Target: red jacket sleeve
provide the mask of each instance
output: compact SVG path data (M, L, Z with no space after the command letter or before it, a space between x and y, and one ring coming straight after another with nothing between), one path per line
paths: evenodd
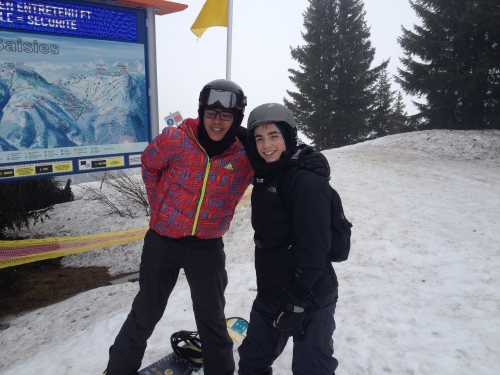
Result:
M168 153L168 148L166 144L168 139L168 133L170 129L166 128L146 147L141 156L142 166L142 177L146 187L149 203L152 210L154 210L159 204L156 194L158 185L160 183L162 171L167 168L169 160Z

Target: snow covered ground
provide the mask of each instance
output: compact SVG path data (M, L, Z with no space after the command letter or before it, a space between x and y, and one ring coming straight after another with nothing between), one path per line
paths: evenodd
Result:
M332 168L332 183L343 199L346 215L354 223L351 255L347 262L335 265L340 284L336 316L335 351L340 364L336 374L408 374L451 375L470 374L493 375L499 373L500 361L500 131L451 131L435 130L396 135L325 152ZM57 304L28 313L12 320L9 328L0 333L0 374L101 374L106 365L108 349L125 319L138 288L137 282L94 289ZM253 244L249 205L239 209L225 238L229 278L226 315L248 317L256 286L253 265ZM50 220L36 226L30 232L42 237L79 235L147 226L147 217L125 219L106 215L94 203L79 199L74 202L58 205ZM181 275L165 313L149 342L143 365L153 362L170 351L169 337L175 330L195 330L195 325L186 277ZM64 258L65 266L103 265L109 267L112 275L138 270L142 242L135 242ZM274 365L275 375L291 374L292 341ZM75 194L81 198L80 188L74 187Z

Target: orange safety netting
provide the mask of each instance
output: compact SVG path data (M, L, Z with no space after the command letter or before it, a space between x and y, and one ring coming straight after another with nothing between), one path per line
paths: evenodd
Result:
M6 241L0 241L0 269L41 260L60 257L93 250L139 240L143 238L149 226L121 231L70 237L62 237L39 239L33 239ZM250 203L250 189L245 192L237 207L245 206Z

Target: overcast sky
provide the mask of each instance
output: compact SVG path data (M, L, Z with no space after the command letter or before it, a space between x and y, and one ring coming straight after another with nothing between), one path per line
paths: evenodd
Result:
M303 14L310 2L303 0L234 0L233 25L233 37L231 79L241 86L248 98L247 116L253 108L266 102L283 102L287 90L297 91L289 79L288 68L298 69L298 63L290 57L290 48L305 44L301 34L304 30L303 23ZM226 59L227 35L225 27L211 27L199 39L189 30L206 0L185 0L180 2L188 5L187 9L181 12L156 17L157 52L160 128L165 125L164 118L171 112L179 111L184 118L197 116L197 103L199 92L204 85L211 80L226 77ZM401 35L401 26L411 29L419 21L407 0L365 0L366 21L371 31L371 42L377 51L372 66L378 65L385 59L391 58L388 72L392 75L397 73L397 66L401 67L399 60L403 53L396 39ZM408 113L415 113L410 97L405 97L405 102ZM401 89L394 82L393 89Z

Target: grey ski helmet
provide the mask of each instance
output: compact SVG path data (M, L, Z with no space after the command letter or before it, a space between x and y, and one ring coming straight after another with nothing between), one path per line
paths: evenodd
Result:
M247 125L247 129L251 130L262 124L269 123L284 122L288 124L291 128L296 129L296 123L293 114L283 105L276 103L267 103L259 106L253 109L250 114L248 120Z
M297 146L297 126L292 112L283 105L276 103L266 103L254 108L250 113L247 124L247 129L253 139L255 128L262 124L273 123L278 127L284 139L288 151L293 151Z
M239 110L243 114L247 103L247 99L241 87L232 81L224 79L217 79L206 84L201 91L199 97L199 107L204 108L221 107L226 109Z

